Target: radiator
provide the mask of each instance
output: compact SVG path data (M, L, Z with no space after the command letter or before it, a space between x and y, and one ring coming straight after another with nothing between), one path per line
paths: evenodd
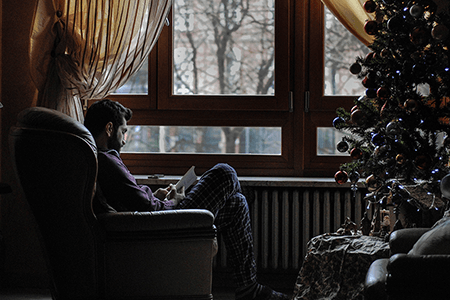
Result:
M344 222L347 217L359 225L361 219L367 209L367 205L363 199L366 192L362 189L354 192L347 188L279 188L245 187L243 192L249 203L254 241L254 250L259 272L282 272L291 271L296 273L301 267L306 251L308 241L313 237L324 233L335 232ZM225 246L219 237L219 251L214 261L214 268L219 269L227 267L226 251ZM370 210L367 215L373 215Z

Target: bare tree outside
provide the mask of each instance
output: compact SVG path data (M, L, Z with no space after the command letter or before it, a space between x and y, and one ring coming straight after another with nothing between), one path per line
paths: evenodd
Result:
M360 96L365 93L365 89L362 85L360 80L349 72L349 67L355 60L357 56L365 57L371 50L367 47L348 31L328 9L325 9L325 70L324 95L330 96L335 95ZM336 150L336 144L341 140L344 135L351 134L336 129L330 126L317 128L317 155L348 155L348 153L341 153Z
M148 92L148 59L146 59L141 68L128 80L126 84L119 88L115 93L120 94L147 94Z
M274 95L275 57L275 21L274 0L176 0L173 6L173 93L177 95ZM133 126L127 138L129 142L123 151L130 152L224 153L281 154L281 128L267 127L193 127L171 126ZM348 68L357 56L365 56L369 50L339 23L337 19L326 9L324 95L362 95L364 91L358 79L349 73ZM341 137L336 137L332 127L318 129L318 143L317 147L319 155L335 155L335 141ZM118 92L131 93L147 93L147 68L143 68Z
M274 0L268 0L180 0L174 2L174 28L173 32L174 52L174 62L173 75L175 83L173 89L174 94L182 95L186 94L211 95L215 94L224 95L274 94L274 53L275 37Z
M365 90L361 83L360 79L350 73L349 70L350 65L355 62L355 58L359 56L364 57L369 53L370 49L367 47L345 28L333 14L327 9L325 9L325 68L324 72L325 76L324 95L362 95Z

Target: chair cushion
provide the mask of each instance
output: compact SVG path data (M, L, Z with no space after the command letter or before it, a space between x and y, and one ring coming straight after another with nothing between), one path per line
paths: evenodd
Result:
M411 250L408 254L418 255L439 254L450 254L450 220L448 220L435 227L431 230L423 234L420 239L416 242Z

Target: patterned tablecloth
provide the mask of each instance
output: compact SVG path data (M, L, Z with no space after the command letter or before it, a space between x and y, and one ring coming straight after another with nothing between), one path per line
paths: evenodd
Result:
M363 299L364 280L368 269L371 263L378 258L382 258L389 257L389 245L382 238L360 235L344 236L328 234L313 237L308 243L308 251L297 279L294 291L294 300L299 300L340 299L344 300L355 299Z

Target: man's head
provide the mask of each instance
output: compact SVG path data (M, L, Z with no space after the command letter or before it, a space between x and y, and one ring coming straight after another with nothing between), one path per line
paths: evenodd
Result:
M121 148L125 143L124 135L127 130L127 122L132 118L132 111L119 103L108 99L106 99L94 103L88 110L86 114L84 124L93 136L99 148L116 149L119 153Z

